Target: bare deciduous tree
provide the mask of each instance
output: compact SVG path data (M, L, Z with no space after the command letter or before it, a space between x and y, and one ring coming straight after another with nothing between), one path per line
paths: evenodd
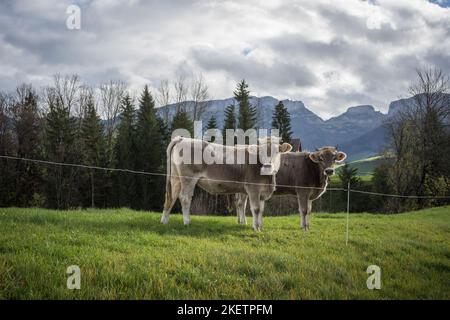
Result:
M209 98L208 91L208 87L205 82L202 74L198 74L200 75L195 76L191 84L190 96L193 103L192 112L192 121L196 121L200 120L202 115L207 107L208 104L207 99Z
M75 105L77 101L77 96L80 84L79 76L75 74L71 75L67 75L63 76L59 74L54 74L54 80L53 93L55 97L67 111L71 114Z
M170 105L171 97L170 85L168 80L165 79L161 81L157 91L156 99L159 107L164 107L162 110L163 117L164 123L168 124L170 120L170 115L169 108L166 107L169 103Z
M186 111L186 106L188 94L189 89L187 84L186 83L186 78L183 76L178 76L175 82L174 83L174 96L176 107L176 112L178 112L181 110Z
M430 69L416 69L417 77L417 82L411 85L409 89L410 95L414 97L414 109L411 110L414 115L425 115L428 113L434 113L440 118L444 119L450 117L450 80L448 75L444 74L441 69L434 68Z
M74 110L74 116L78 118L79 119L83 119L85 115L87 106L90 101L94 101L97 109L98 105L96 99L95 101L94 94L94 89L91 87L86 85L82 85L79 89L78 96L78 100L76 106Z
M449 125L450 103L450 86L449 77L438 69L419 69L417 73L417 80L409 87L409 93L413 99L404 100L407 104L393 116L387 125L388 131L391 137L392 146L396 159L391 177L392 183L395 191L401 194L414 194L419 196L428 195L435 190L435 181L442 180L449 181L450 142ZM418 207L422 207L427 203L423 198L416 201ZM400 200L402 206L412 201Z
M101 118L105 121L106 149L108 162L112 161L113 140L117 130L117 127L121 105L122 100L124 96L126 90L126 86L125 82L112 80L107 83L101 84L99 88L100 94L100 112Z

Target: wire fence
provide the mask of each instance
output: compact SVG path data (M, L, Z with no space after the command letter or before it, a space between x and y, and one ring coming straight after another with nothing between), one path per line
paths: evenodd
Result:
M18 157L4 155L0 155L0 158L14 160L37 163L49 165L54 165L90 169L105 171L147 175L154 176L162 176L167 177L168 175L162 172L150 172L119 168L112 168L89 165L69 163L51 161ZM377 196L398 198L419 199L450 199L450 196L427 196L407 195L391 194L374 192L356 189L352 189L349 184L347 188L326 187L327 191L340 191L352 193L357 193ZM225 183L230 183L252 185L259 185L261 186L272 185L285 188L302 189L310 189L323 190L323 187L319 187L291 185L277 184L255 183L235 180L215 179L206 179L209 181ZM170 175L173 177L188 179L198 179L197 177L174 175Z
M362 194L373 196L394 198L413 199L450 199L450 196L428 196L406 195L392 194L373 192L364 190L352 189L349 181L347 188L326 187L328 197L331 205L332 199L332 192L336 192L345 193L346 201L345 240L345 244L348 245L349 237L349 217L351 202L351 193ZM89 165L81 164L58 162L4 155L0 155L0 159L6 159L18 161L30 162L39 164L56 166L80 168L104 171L113 172L118 172L151 176L167 177L168 175L162 172L150 172L119 168L112 168ZM246 182L234 180L208 179L209 181L241 184L264 185L268 184ZM276 184L276 186L297 189L315 189L324 190L320 187L286 185ZM212 203L204 197L199 199L201 203ZM198 178L187 176L177 176L178 178L191 179L198 179ZM218 198L216 194L214 204L216 212L217 210ZM319 201L320 211L322 211L322 202L323 198L323 194ZM281 200L278 201L278 212L281 212ZM270 208L271 201L271 198L268 203ZM290 211L293 208L288 206ZM206 194L203 191L203 196ZM228 204L230 207L230 200Z

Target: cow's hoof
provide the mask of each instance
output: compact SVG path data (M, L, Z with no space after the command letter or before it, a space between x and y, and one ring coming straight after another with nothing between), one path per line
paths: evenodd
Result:
M169 220L170 219L166 218L163 216L161 219L161 223L165 225L168 224Z

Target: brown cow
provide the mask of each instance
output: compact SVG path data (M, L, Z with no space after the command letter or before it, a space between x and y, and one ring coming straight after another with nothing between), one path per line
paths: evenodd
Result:
M346 153L337 151L336 147L324 147L314 152L294 152L281 155L281 163L280 168L276 176L276 182L277 186L274 195L297 195L299 211L302 215L301 226L304 230L309 230L309 215L311 211L312 202L320 197L326 190L329 178L335 173L334 164L341 162L346 158ZM238 217L238 222L242 224L246 224L245 209L247 198L246 194L236 194L235 201Z
M169 145L167 149L167 167L166 196L161 223L168 224L170 212L177 198L179 198L182 208L184 224L188 225L190 221L190 208L195 186L197 185L209 193L214 194L231 194L242 193L249 197L253 220L253 229L258 232L262 227L262 217L265 201L270 198L275 189L275 175L280 166L281 153L288 153L292 148L291 144L284 143L280 146L276 141L273 145L271 139L265 139L258 145L250 145L226 146L195 139L176 137ZM196 164L191 161L182 161L182 157L191 158L195 151L195 143L203 154L207 153L214 156L221 161L209 163L203 160ZM243 163L230 162L226 159L237 159L240 154L244 156ZM265 152L267 156L261 160L260 152ZM256 161L251 162L250 157Z

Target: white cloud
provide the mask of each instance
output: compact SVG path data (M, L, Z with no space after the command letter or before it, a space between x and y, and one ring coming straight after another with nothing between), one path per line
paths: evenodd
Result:
M219 0L197 1L115 1L75 1L82 9L81 31L72 31L65 28L66 8L73 1L3 1L0 5L0 89L11 89L20 81L33 81L40 85L45 84L55 72L78 73L84 79L93 84L117 78L127 81L133 90L138 90L145 82L156 88L161 78L175 79L180 72L188 76L202 72L209 84L211 96L215 98L229 97L237 81L244 77L248 79L251 89L255 94L302 100L314 111L325 117L335 115L354 104L374 104L378 109L386 110L388 102L405 93L415 67L434 64L450 74L450 9L423 0L375 1L343 0L263 1L225 1Z

